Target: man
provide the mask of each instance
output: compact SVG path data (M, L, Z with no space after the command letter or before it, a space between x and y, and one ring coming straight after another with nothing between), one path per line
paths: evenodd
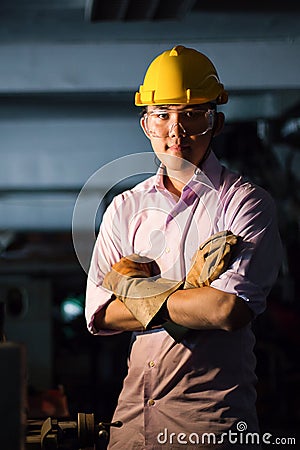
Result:
M95 334L116 333L128 330L133 332L128 365L128 371L113 420L122 420L123 428L112 431L109 449L123 449L230 448L244 448L247 430L249 448L259 448L258 427L255 406L255 358L253 354L254 338L251 329L251 321L265 309L266 297L276 278L280 263L280 245L273 202L268 194L220 165L211 148L212 139L223 129L224 115L217 111L217 105L227 103L227 94L219 80L215 67L207 57L194 49L177 46L158 55L150 65L135 100L136 105L144 108L140 124L161 164L157 174L115 198L105 213L93 254L88 280L86 302L86 317L89 330Z

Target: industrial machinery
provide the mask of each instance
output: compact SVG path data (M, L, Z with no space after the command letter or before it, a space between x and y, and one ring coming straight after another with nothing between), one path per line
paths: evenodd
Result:
M45 420L28 420L26 434L26 450L104 450L107 445L109 437L109 429L111 426L118 427L122 427L122 422L119 421L111 423L97 422L92 414L78 413L77 420L64 420L54 419L50 417Z
M0 300L0 418L0 450L105 450L109 439L109 427L121 427L123 422L117 421L112 423L98 422L95 418L93 413L78 413L76 420L49 417L45 419L27 419L27 398L26 394L27 376L27 366L26 362L27 350L25 345L19 343L6 341L4 331L4 304Z

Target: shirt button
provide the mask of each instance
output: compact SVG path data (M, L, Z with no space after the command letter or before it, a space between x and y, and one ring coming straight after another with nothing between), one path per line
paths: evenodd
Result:
M169 253L170 252L170 248L168 246L165 250L166 253Z
M156 402L152 399L149 399L148 404L149 406L153 406L155 403Z
M148 363L149 367L153 368L151 367L155 367L155 361L151 361Z

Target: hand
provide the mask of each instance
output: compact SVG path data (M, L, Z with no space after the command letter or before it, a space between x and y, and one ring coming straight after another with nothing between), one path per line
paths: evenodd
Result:
M159 267L155 261L137 254L132 254L126 257L123 257L116 263L112 266L111 270L105 277L103 281L103 286L108 289L114 292L118 291L118 286L121 280L128 277L137 278L147 278L158 275L160 271Z
M238 240L237 236L233 235L231 231L222 231L213 235L200 246L193 258L193 263L184 283L184 289L188 289L206 286L209 286L213 280L217 279L228 267L232 253L232 249L236 244ZM169 321L164 324L164 327L176 342L180 342L189 330L188 328Z
M152 323L158 324L158 320L152 321L162 309L162 307L170 295L183 285L182 281L179 282L156 277L160 271L156 262L147 258L133 254L123 258L113 266L111 271L105 275L102 286L112 291L117 298L121 300L137 320L146 328Z
M208 286L224 272L227 270L232 254L232 250L238 241L238 237L234 235L231 231L222 231L213 235L200 246L193 258L193 264L186 278L184 288L188 288Z

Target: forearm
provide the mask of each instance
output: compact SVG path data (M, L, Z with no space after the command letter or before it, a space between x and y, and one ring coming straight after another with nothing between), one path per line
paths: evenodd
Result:
M243 327L252 320L252 313L245 301L233 294L229 294L211 287L202 287L200 288L181 290L177 291L170 296L167 302L167 306L170 318L174 322L180 325L193 329L221 329L231 331Z
M126 307L119 299L115 299L97 313L96 313L94 321L94 325L97 330L103 330L105 329L121 331L138 331L143 330L141 323L136 319Z

